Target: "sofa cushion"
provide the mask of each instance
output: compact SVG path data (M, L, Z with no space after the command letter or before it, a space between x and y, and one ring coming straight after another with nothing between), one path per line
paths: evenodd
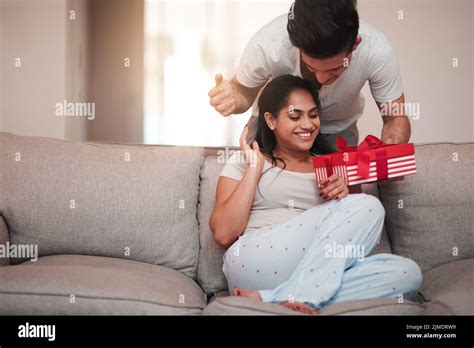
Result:
M200 178L201 176L198 212L199 227L200 249L197 276L197 281L206 293L215 293L227 289L227 285L225 277L222 271L224 248L220 247L214 240L209 225L209 219L214 208L216 188L218 177L225 163L219 163L216 156L207 156L204 161L201 171Z
M420 314L423 315L470 315L470 316L474 315L474 310L472 290L472 277L470 281L471 284L469 292L465 286L454 286L448 291L437 296L428 304L426 310Z
M249 298L230 296L225 296L216 298L206 306L202 312L202 315L304 315L303 313L297 312L276 304L268 303Z
M19 265L0 267L0 315L132 315L199 314L206 303L206 296L193 280L179 272L163 267L134 261L104 257L73 255L60 255L39 258L37 262L26 262Z
M208 293L216 293L227 289L227 285L225 277L222 271L223 259L222 259L225 249L216 244L213 238L212 233L209 227L209 219L214 207L217 181L224 165L222 156L207 156L201 170L201 186L199 198L198 217L200 224L199 232L201 249L198 267L198 274L197 279L202 288ZM390 245L384 228L380 243L372 250L371 254L382 253L391 253ZM378 197L377 185L372 184L362 186L363 192Z
M322 308L321 315L419 315L424 310L424 306L418 303L412 301L406 300L403 302L399 303L398 299L384 298L379 298L377 299L350 301L336 304Z
M398 303L397 299L373 299L369 300L351 301L324 307L320 311L320 315L418 315L424 310L423 306L417 303L409 301L404 301L404 303ZM204 315L297 315L304 315L304 314L290 310L280 305L272 303L267 303L248 298L232 296L218 297L207 306L202 313Z
M423 285L421 290L424 295L430 298L432 298L439 294L444 292L452 286L466 279L472 279L474 275L473 271L474 267L474 259L464 259L466 260L457 261L445 264L434 268L428 271L423 273ZM471 284L473 288L471 288L472 295L474 295L474 284Z
M379 183L379 192L380 198L386 210L386 226L392 249L394 253L413 259L425 271L442 264L474 257L474 207L473 203L474 189L474 184L472 180L472 169L474 165L474 144L435 144L431 145L419 145L415 147L418 174L406 177L403 181L385 181Z
M9 244L6 243L9 242L9 238L8 229L4 220L2 216L0 214L0 247L5 246L5 247ZM6 253L6 247L5 249L4 247L5 255L0 255L0 266L9 265L10 265L10 259Z
M0 190L1 194L0 211L8 225L11 243L18 244L37 245L40 256L63 254L82 254L123 258L165 266L180 271L189 276L195 277L199 248L198 225L196 216L200 169L203 159L203 148L125 145L70 142L45 138L16 136L8 133L0 133ZM25 260L12 259L12 263L18 263Z
M474 315L474 274L472 270L474 269L474 259L464 259L466 260L457 261L442 265L425 272L423 276L424 280L422 289L422 293L431 300L424 314L429 315Z

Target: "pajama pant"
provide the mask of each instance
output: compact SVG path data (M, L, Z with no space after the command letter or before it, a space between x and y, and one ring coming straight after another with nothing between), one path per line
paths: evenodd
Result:
M363 193L349 195L340 200L332 200L316 206L284 222L258 229L247 231L225 252L223 270L231 293L234 288L243 288L258 291L263 301L277 303L288 301L305 303L317 309L329 305L345 301L385 297L410 299L416 295L421 285L422 277L420 269L414 261L400 256L389 254L379 254L367 256L380 239L384 221L385 211L379 199Z

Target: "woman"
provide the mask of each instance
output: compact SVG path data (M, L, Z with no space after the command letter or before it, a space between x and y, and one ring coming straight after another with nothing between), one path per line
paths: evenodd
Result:
M317 310L323 306L344 301L384 297L410 298L416 295L422 279L418 265L413 260L390 254L367 256L380 239L384 221L385 211L378 199L367 194L351 194L342 179L335 174L320 184L320 193L316 185L310 150L315 140L320 154L328 153L328 148L317 138L320 128L318 95L310 83L298 77L285 75L274 79L265 87L259 99L259 114L257 136L251 147L247 144L247 129L242 133L241 142L242 156L233 156L224 168L218 181L215 207L210 220L210 226L217 243L226 248L223 268L231 295L249 297L267 302L279 303L288 308L310 314L317 314Z

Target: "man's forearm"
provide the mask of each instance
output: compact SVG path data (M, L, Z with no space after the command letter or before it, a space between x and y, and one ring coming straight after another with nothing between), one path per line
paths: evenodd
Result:
M404 116L395 116L390 118L390 119L385 121L383 126L382 133L382 141L385 142L388 138L392 139L394 144L408 143L411 135L411 126L408 117Z
M252 105L254 101L251 95L247 95L235 82L231 80L230 82L232 87L234 91L234 95L236 100L236 107L233 113L234 114L241 114L246 112Z

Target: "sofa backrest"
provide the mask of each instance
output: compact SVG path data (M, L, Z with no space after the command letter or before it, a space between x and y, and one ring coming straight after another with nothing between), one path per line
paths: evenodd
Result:
M9 236L7 226L3 218L0 213L0 246L6 246L9 241ZM10 265L10 258L8 254L4 253L0 256L0 266L6 266ZM0 199L1 201L1 197L0 195Z
M193 278L196 276L199 246L197 212L197 203L199 187L199 173L204 157L202 148L128 145L71 142L45 138L17 136L0 132L0 212L7 224L11 243L16 244L38 245L39 256L59 254L78 254L116 257L165 266L181 272ZM24 261L20 259L11 259L12 264Z
M214 207L217 181L220 173L224 165L223 163L218 163L216 156L207 156L204 161L201 171L200 179L201 181L200 187L198 211L199 229L200 249L197 276L197 280L203 290L208 294L216 293L227 289L227 283L224 275L222 271L223 257L225 250L214 241L212 233L209 226L209 219Z
M379 183L379 194L386 211L386 226L391 245L394 253L413 259L425 271L442 264L474 257L474 183L473 179L474 157L474 143L467 144L438 144L416 145L415 154L418 174L406 177L404 181L387 181Z
M24 137L0 132L0 217L1 243L7 228L11 244L38 245L39 256L59 254L78 254L117 257L160 265L177 270L197 280L206 293L213 293L228 289L222 269L224 249L214 242L208 223L214 205L216 184L225 162L221 156L215 156L217 149L206 153L203 148L83 143L33 137ZM401 181L387 181L371 185L363 185L364 192L380 197L386 211L386 227L390 241L383 235L381 244L373 252L393 252L416 260L423 270L456 260L474 257L474 227L473 210L474 185L472 179L474 163L474 144L447 144L417 145L415 149L418 173ZM11 258L11 264L20 263L23 259Z

